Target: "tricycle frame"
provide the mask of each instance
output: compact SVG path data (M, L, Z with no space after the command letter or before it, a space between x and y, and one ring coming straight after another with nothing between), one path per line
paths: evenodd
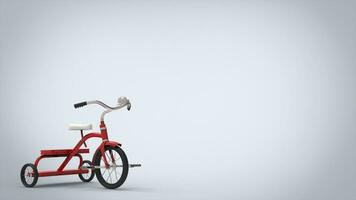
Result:
M91 138L100 138L102 139L102 143L97 148L93 157L94 159L96 152L101 151L105 165L105 166L109 166L104 152L105 150L105 146L110 146L114 147L117 146L121 146L121 144L117 142L108 140L108 136L106 126L104 122L105 121L101 121L100 126L100 133L96 132L89 133L84 136L75 146L70 152L69 154L63 154L45 155L41 155L35 160L34 164L37 168L39 164L39 163L43 158L62 157L66 157L57 170L43 171L39 171L38 174L39 177L52 176L66 175L79 174L84 174L89 172L89 170L87 169L82 169L81 167L83 163L83 159L80 153L80 148L85 142L86 141ZM79 158L79 162L78 169L69 169L65 170L65 168L70 161L71 161L73 157L77 157Z

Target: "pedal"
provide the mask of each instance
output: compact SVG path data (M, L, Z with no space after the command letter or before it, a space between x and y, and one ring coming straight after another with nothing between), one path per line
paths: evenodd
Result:
M141 167L141 164L129 164L129 167L132 168L137 167Z

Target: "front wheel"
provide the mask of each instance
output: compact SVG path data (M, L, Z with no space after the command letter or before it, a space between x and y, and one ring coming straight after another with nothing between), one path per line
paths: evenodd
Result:
M104 155L106 158L109 166L105 166L104 159L102 154L100 150L98 152L95 156L93 160L94 160L95 172L97 178L101 185L109 189L114 189L120 187L125 181L127 177L128 173L128 160L124 152L120 147L116 146L117 147L106 146Z

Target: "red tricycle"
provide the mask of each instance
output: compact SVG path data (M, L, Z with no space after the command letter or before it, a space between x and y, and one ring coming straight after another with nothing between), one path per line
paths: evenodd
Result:
M27 187L33 187L37 182L39 177L53 176L78 174L79 178L84 182L89 182L96 176L101 185L107 188L112 189L120 187L125 181L127 177L129 167L140 167L140 164L129 164L125 152L121 149L121 145L119 142L109 141L107 129L104 120L104 116L111 111L118 110L125 107L130 111L131 103L126 97L120 97L118 100L118 105L115 107L111 107L100 101L87 101L75 104L74 107L77 108L92 104L97 104L107 109L101 114L100 123L100 133L94 132L83 135L83 131L92 129L92 124L71 124L69 127L70 130L79 130L82 138L73 149L63 149L43 150L39 151L41 155L35 160L34 164L30 163L26 164L22 167L20 175L22 184ZM62 163L56 170L44 171L38 171L37 168L41 159L46 158L52 158L55 157L66 157ZM101 138L102 142L96 150L91 161L87 160L83 160L81 154L89 153L86 142L90 138ZM74 156L79 158L79 164L77 169L64 169ZM83 144L86 148L80 148Z

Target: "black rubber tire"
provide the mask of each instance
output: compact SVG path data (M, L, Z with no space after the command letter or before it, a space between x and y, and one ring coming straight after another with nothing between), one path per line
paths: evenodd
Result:
M102 175L100 169L95 169L95 173L98 180L103 187L110 189L114 189L120 187L125 181L127 177L129 168L128 160L126 155L122 149L118 146L115 147L107 146L105 147L105 151L110 150L116 151L120 156L122 163L123 167L121 176L116 183L111 184L111 183L106 182L106 181ZM94 157L93 159L94 161L94 166L100 166L101 161L102 157L101 151L98 151Z
M89 170L90 176L87 178L85 178L82 174L78 174L79 178L84 182L90 182L92 179L93 181L93 179L95 175L94 171L91 169ZM91 161L87 160L84 160L82 165L81 167L85 164L90 164L88 165L92 167L93 166Z
M39 175L38 172L37 167L31 163L28 163L24 165L21 170L20 175L21 180L22 184L26 187L31 187L35 186L38 180ZM27 183L25 175L25 171L27 167L31 167L33 171L33 176L34 174L33 178L34 178L32 182L33 183Z

